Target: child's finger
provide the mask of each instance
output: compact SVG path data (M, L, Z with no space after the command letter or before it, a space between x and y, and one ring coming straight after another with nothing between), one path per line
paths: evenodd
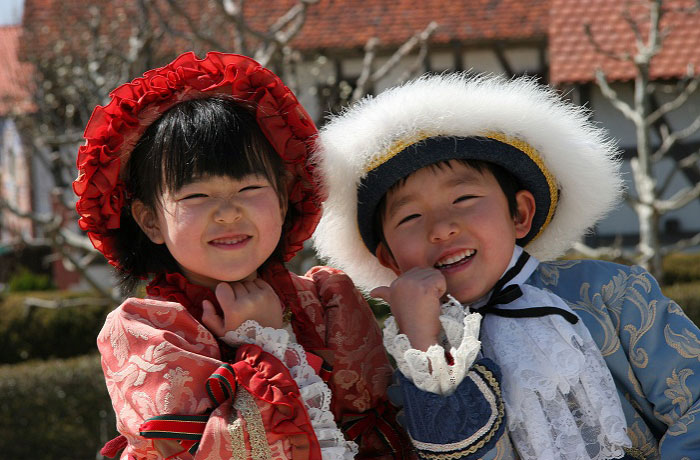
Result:
M229 283L220 282L215 289L215 294L220 304L223 308L234 303L236 299L236 295L233 289Z
M272 287L266 282L260 278L256 278L251 282L260 289L265 290L272 289Z
M203 310L202 317L202 323L217 337L222 337L225 333L223 325L223 321L216 312L213 304L208 300L203 300L202 305Z
M249 293L249 291L245 285L246 282L244 282L238 281L240 282L236 282L232 283L232 287L236 297L242 297Z
M375 287L370 293L370 296L377 298L379 298L387 302L389 302L390 290L390 288L386 286Z
M262 289L253 281L244 281L242 283L249 294L254 292Z

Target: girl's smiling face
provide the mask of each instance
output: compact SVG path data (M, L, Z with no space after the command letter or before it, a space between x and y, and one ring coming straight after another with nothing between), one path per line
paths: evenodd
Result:
M451 161L444 165L436 165L420 169L408 177L405 182L387 194L382 228L385 241L377 248L377 256L382 264L400 274L414 267L432 267L440 270L447 280L447 292L463 303L472 303L488 293L504 272L511 258L516 240L528 234L534 212L534 198L529 191L521 190L516 193L516 216L511 215L506 197L494 175L489 170L479 171L457 161Z
M239 179L223 176L206 176L195 180L174 191L166 191L154 211L137 200L132 207L133 215L148 237L156 244L165 244L183 273L190 282L212 288L222 281L236 281L255 276L259 267L266 261L276 248L280 240L286 209L282 208L276 189L264 175L250 174Z

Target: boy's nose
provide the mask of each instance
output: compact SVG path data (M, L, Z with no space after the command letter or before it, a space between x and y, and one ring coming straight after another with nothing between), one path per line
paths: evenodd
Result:
M437 242L446 240L458 234L460 229L455 221L449 215L442 218L434 220L430 230L430 235L429 235L431 242Z
M215 212L214 218L216 222L221 223L231 223L237 221L241 216L241 211L238 205L234 202L230 201L226 201L221 203L218 207Z

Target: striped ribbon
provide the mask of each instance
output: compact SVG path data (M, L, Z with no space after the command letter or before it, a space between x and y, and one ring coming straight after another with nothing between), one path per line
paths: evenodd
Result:
M202 415L161 415L149 418L142 423L139 428L141 437L152 439L165 439L178 441L183 450L174 454L169 459L186 451L191 454L195 454L209 418L209 413ZM206 388L207 392L215 408L220 405L234 394L236 386L235 374L231 364L224 363L207 379Z

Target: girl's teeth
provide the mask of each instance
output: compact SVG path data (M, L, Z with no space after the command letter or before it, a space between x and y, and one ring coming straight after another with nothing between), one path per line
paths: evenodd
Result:
M235 244L244 240L246 238L244 237L240 237L242 238L232 239L218 239L213 241L214 243L219 244Z

